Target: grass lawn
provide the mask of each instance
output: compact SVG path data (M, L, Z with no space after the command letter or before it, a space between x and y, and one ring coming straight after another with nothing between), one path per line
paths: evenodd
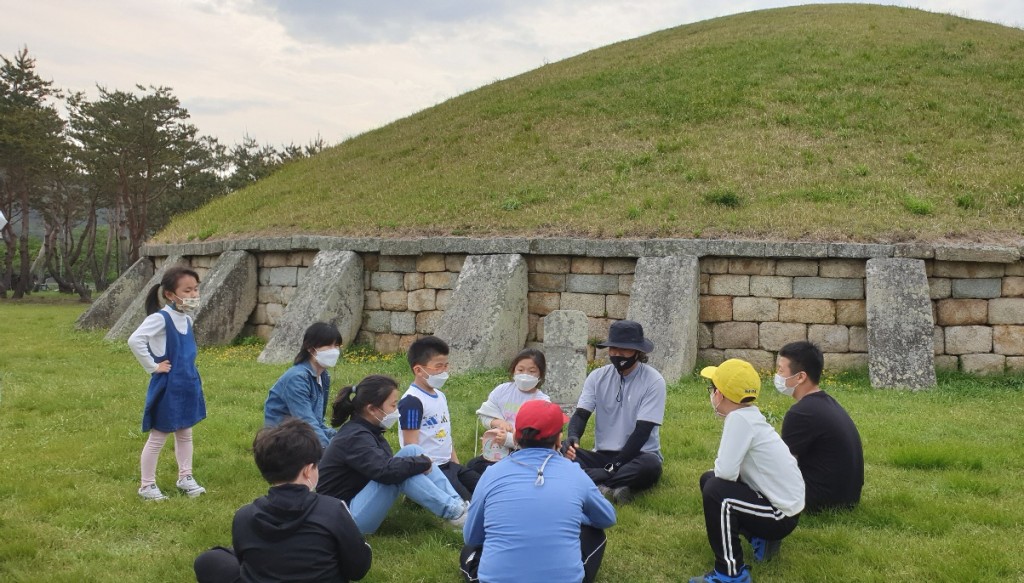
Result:
M818 240L1019 240L1024 234L1024 189L1019 160L1024 147L1024 30L921 10L858 4L827 4L756 11L680 26L605 47L496 82L351 139L312 158L286 166L271 177L175 219L156 240L173 242L268 235L455 235L721 238L726 236Z
M192 559L204 548L229 542L233 511L266 491L247 450L261 421L265 392L285 367L257 365L258 347L240 346L202 350L198 364L204 379L210 417L196 428L195 473L210 493L195 500L177 495L165 503L147 504L136 499L139 454L145 438L138 429L147 378L124 344L106 344L99 333L74 332L72 323L83 308L77 304L0 302L0 581L62 581L177 582L190 580ZM1019 432L1024 411L1024 378L943 376L937 390L916 393L871 390L863 375L829 376L824 385L846 406L859 425L865 447L866 483L862 505L853 512L803 518L776 562L753 568L757 581L1021 581L1024 557L1016 545L1024 528L1024 453ZM619 524L611 530L600 581L672 582L707 571L712 561L703 528L697 479L713 462L721 427L709 408L703 381L689 378L670 387L663 441L667 469L659 487L619 510ZM370 540L375 558L368 582L457 581L457 557L462 537L422 510L402 502ZM455 376L447 386L459 450L465 459L472 453L473 411L503 375L492 373ZM401 358L353 355L333 372L337 387L375 371L411 380ZM766 382L762 409L777 427L790 403ZM177 468L169 445L158 468L158 483L171 491Z

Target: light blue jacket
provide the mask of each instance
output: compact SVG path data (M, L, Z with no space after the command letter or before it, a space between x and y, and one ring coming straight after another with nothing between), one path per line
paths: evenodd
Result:
M307 361L293 366L285 372L271 388L265 403L265 425L270 426L278 425L288 416L301 419L309 424L317 434L324 448L337 431L324 422L330 387L330 376L326 370L320 374L319 383L312 365Z
M552 449L528 448L514 453L498 462L484 472L473 494L464 529L464 539L468 546L483 546L479 567L479 580L497 583L547 581L563 583L577 583L583 580L584 568L580 551L581 524L603 529L614 525L616 520L615 510L584 471ZM537 485L538 472L547 458L543 471L543 485Z

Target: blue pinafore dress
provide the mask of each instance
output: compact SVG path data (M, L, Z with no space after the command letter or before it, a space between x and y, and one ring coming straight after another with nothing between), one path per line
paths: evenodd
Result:
M170 361L172 367L168 373L152 373L148 389L142 422L142 431L147 432L152 429L167 433L192 427L206 417L206 407L199 374L195 364L197 353L197 346L190 320L184 335L178 331L169 314L161 310L159 313L164 317L166 332L166 351L162 357L153 356L156 362Z

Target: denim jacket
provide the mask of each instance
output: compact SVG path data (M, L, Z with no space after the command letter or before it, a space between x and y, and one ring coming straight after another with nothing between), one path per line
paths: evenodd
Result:
M307 361L295 365L285 372L271 388L265 403L265 425L271 426L279 424L288 416L301 419L309 424L317 434L324 448L337 431L324 422L329 394L330 378L326 370L321 373L319 384L311 363Z

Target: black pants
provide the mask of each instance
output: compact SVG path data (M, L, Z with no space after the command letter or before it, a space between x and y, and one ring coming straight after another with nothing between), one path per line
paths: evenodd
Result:
M715 477L712 470L702 475L700 479L706 530L709 542L715 555L715 570L731 577L738 574L744 565L740 536L741 532L748 537L757 537L778 541L792 532L798 524L799 515L788 517L775 507L763 496L742 482L725 480Z
M197 583L235 583L241 581L239 561L231 548L214 547L198 556L194 563L194 567Z
M580 546L584 569L584 576L583 583L592 583L595 579L603 558L607 540L604 530L581 524ZM477 575L482 551L482 547L471 547L467 545L463 547L460 557L460 569L464 580L468 583L477 583L479 580Z
M479 473L454 462L449 462L438 466L441 470L458 494L465 500L471 499L472 494L480 478Z
M477 456L465 463L467 468L482 475L486 469L497 463L486 459L482 456Z
M654 486L660 478L662 473L662 462L657 455L646 452L642 452L632 460L623 465L613 474L609 475L604 469L606 465L613 462L620 452L612 451L593 451L576 448L576 460L597 485L604 485L611 488L627 486L634 490L642 490Z

